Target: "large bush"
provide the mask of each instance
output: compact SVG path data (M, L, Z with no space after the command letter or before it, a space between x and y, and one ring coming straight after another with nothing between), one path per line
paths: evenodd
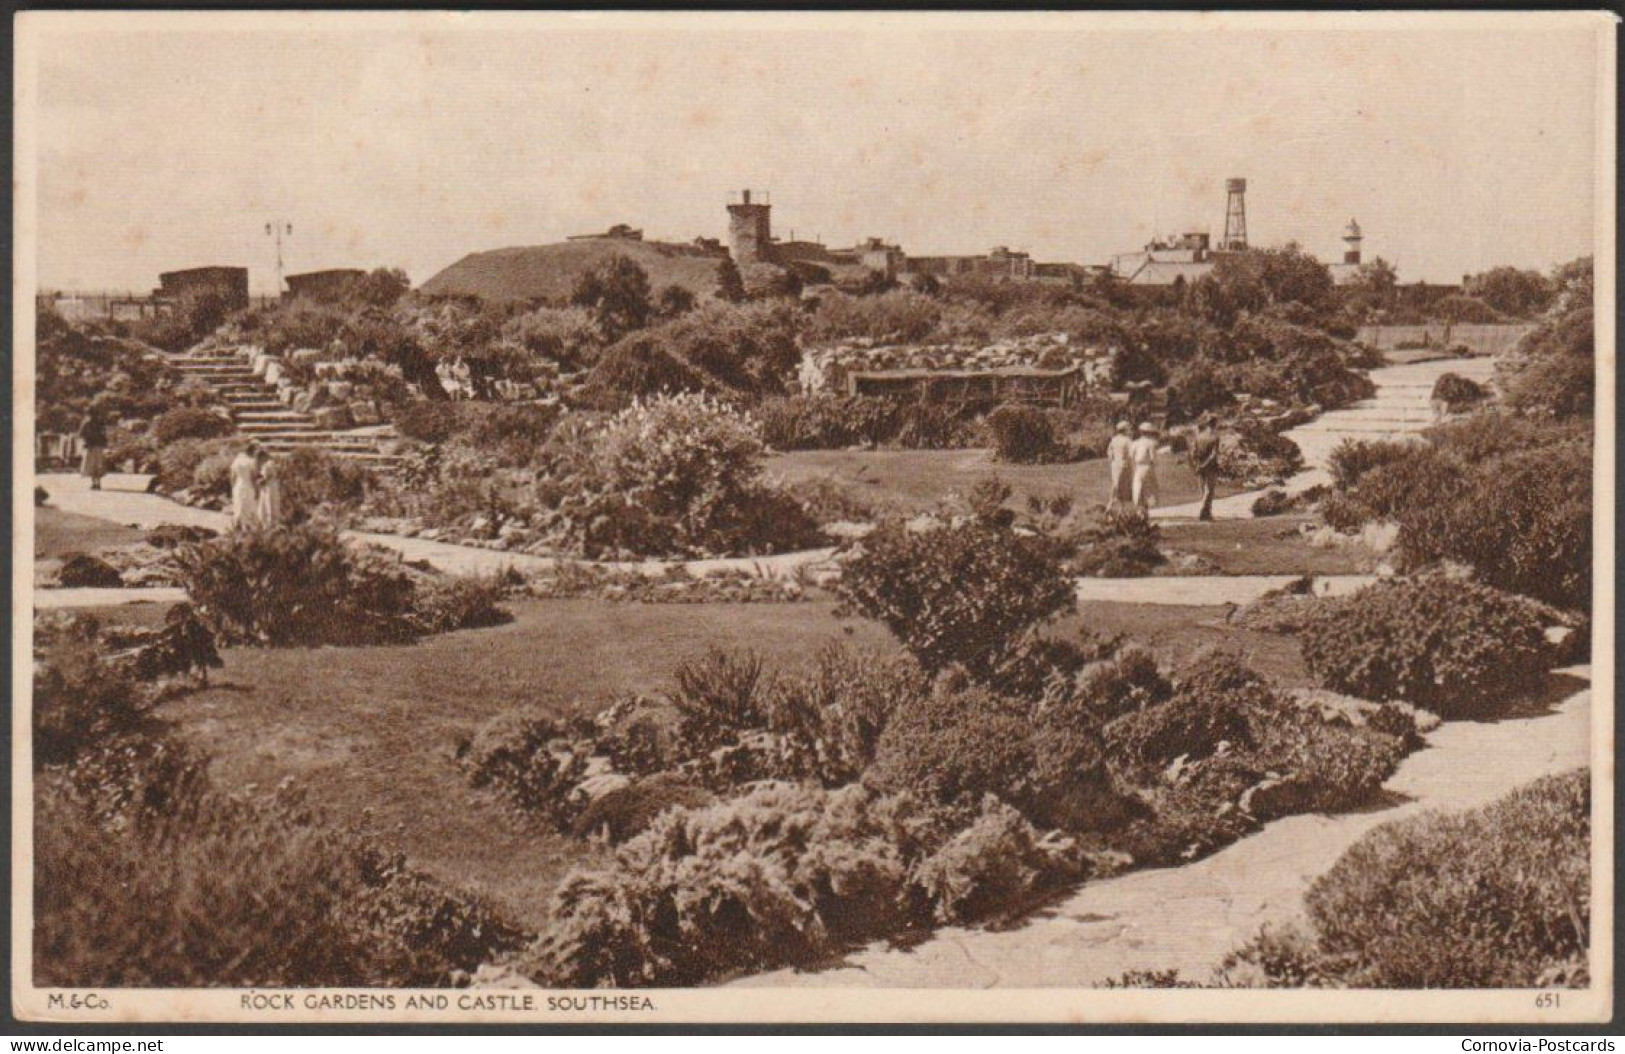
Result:
M1521 411L1559 418L1590 416L1595 410L1595 336L1592 304L1587 302L1549 318L1523 340L1502 368L1501 379L1511 406Z
M289 527L242 530L179 549L173 556L178 576L203 622L225 642L275 646L330 644L363 644L408 640L422 633L454 628L447 614L461 612L476 624L488 624L493 615L488 599L441 596L441 580L434 576L411 573L395 555L349 545L330 527L309 523Z
M900 521L885 522L864 538L857 552L845 564L838 588L845 603L890 627L929 672L960 662L979 676L988 673L1016 638L1036 624L1075 607L1074 591L1052 546L1044 539L1024 536L979 519L916 529Z
M1323 956L1343 963L1343 982L1354 987L1532 988L1585 983L1590 945L1591 803L1588 769L1533 782L1488 807L1452 814L1433 813L1381 826L1356 843L1311 888L1305 900Z
M1488 587L1440 575L1376 583L1311 621L1301 636L1303 655L1311 673L1327 688L1371 700L1402 700L1453 718L1487 716L1504 697L1537 681L1549 664L1544 629L1527 604Z
M1480 581L1571 609L1589 609L1592 595L1592 458L1588 445L1569 444L1508 455L1479 466L1459 487L1446 491L1440 500L1401 511L1398 544L1407 561L1418 565L1445 558L1472 565Z
M704 395L675 395L633 405L598 427L563 430L555 447L550 488L559 506L564 528L575 544L590 555L613 552L653 555L759 552L807 546L817 541L817 532L806 512L787 497L766 487L760 476L764 449L751 419Z

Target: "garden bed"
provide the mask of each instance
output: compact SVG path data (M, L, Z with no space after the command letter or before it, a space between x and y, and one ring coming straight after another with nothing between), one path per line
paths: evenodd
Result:
M540 928L557 881L574 865L590 863L598 851L581 839L545 832L519 819L495 797L471 791L450 752L456 735L523 704L561 715L578 706L590 714L617 693L656 691L669 685L674 666L716 645L748 640L770 667L795 667L825 642L843 639L860 646L896 648L889 634L873 621L836 618L827 600L795 604L646 604L583 600L513 600L513 623L488 629L439 635L405 646L340 649L223 649L224 665L209 688L165 704L161 713L214 757L213 775L225 788L272 787L291 776L336 819L362 824L435 877L489 894L517 923ZM1206 645L1230 641L1259 670L1290 688L1309 684L1292 638L1226 628L1223 609L1090 602L1055 628L1063 636L1087 627L1143 640L1165 664L1183 663ZM94 611L108 622L147 624L162 621L162 607L135 605Z

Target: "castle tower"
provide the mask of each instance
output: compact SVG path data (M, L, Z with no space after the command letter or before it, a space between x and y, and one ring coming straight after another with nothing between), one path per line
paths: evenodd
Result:
M1228 196L1225 235L1221 248L1232 251L1245 250L1247 246L1245 203L1246 180L1242 178L1229 178L1226 182Z
M1344 263L1348 264L1357 265L1361 263L1361 255L1362 231L1355 219L1351 219L1341 239L1345 242Z
M745 189L739 202L728 204L730 248L735 265L742 269L747 266L770 261L772 253L770 214L771 205L767 203L753 203L751 190Z

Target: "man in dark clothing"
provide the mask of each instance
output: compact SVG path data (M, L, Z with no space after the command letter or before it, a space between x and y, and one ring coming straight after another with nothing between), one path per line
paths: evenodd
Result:
M1213 520L1212 509L1219 469L1219 437L1212 414L1204 414L1199 423L1199 428L1192 440L1189 450L1190 462L1202 486L1202 504L1198 518L1202 521Z
M81 469L83 475L91 479L91 490L100 490L102 477L105 473L105 454L108 441L108 432L104 413L101 407L93 405L88 411L81 425L78 433L83 451Z

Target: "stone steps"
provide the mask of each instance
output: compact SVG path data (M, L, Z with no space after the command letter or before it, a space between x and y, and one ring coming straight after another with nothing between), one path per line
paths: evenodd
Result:
M312 414L291 409L284 404L276 387L255 370L248 356L240 351L212 351L168 356L168 365L180 375L197 379L211 385L230 411L237 433L255 439L274 453L286 453L297 449L315 447L336 455L385 467L400 463L401 457L381 451L375 436L354 436L322 429Z

